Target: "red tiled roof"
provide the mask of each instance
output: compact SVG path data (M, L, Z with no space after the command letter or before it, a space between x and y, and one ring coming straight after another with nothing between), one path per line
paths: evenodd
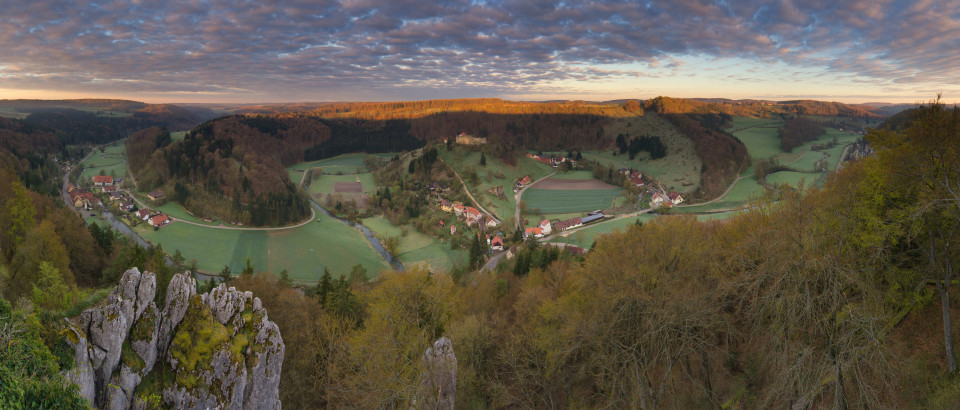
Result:
M157 226L164 223L170 219L164 214L160 214L151 218L151 224L155 226Z
M113 178L112 176L100 175L94 175L93 179L95 183L103 183L112 184L113 182Z

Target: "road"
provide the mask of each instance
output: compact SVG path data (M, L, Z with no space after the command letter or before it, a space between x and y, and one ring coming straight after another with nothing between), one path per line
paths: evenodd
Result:
M518 205L523 194L526 189L541 181L554 175L558 172L556 170L550 174L540 178L528 184L515 194L515 205ZM515 229L519 229L522 225L520 218L519 206L515 206Z
M483 208L470 192L463 180L457 171L450 165L450 168L461 183L463 187L465 192L471 200L475 207L485 214L489 218L495 221L498 225L502 223L502 221L494 216L492 213ZM447 163L441 158L437 158L442 162Z

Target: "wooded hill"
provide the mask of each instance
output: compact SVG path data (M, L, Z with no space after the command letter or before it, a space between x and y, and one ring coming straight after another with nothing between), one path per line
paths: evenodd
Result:
M135 132L154 126L166 127L172 130L186 130L198 125L204 117L201 113L195 113L175 105L163 104L151 104L122 100L86 99L82 100L0 100L0 108L6 108L8 112L22 116L25 121L54 130L64 145L88 143L100 144L124 138Z
M753 101L707 102L692 99L685 99L666 97L661 96L645 101L644 108L649 111L653 111L662 114L724 114L736 116L766 117L779 114L836 116L858 118L878 118L883 117L860 106L854 106L842 103L808 100L784 101L779 102Z

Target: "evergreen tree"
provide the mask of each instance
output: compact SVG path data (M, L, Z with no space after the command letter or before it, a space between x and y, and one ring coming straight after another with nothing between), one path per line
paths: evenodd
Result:
M481 166L485 166L487 161L486 162L486 157L484 152L481 152L480 163Z

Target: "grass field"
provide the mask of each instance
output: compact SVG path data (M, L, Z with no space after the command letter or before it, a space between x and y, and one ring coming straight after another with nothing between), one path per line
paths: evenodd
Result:
M100 171L104 171L105 175L110 175L121 178L126 178L127 166L125 152L125 144L121 142L111 146L107 146L102 154L98 148L87 160L83 162L84 170L81 175L81 181L88 181L95 175L99 175Z
M449 244L442 243L437 239L417 231L411 226L407 226L407 235L402 237L402 228L393 225L383 217L372 217L363 219L363 224L382 238L389 237L397 237L399 241L398 252L396 256L404 265L408 266L419 263L427 263L433 271L449 272L456 265L464 265L467 260L467 250L451 250Z
M207 225L218 225L220 221L210 222L205 222L187 213L185 209L175 202L169 201L160 206L152 206L144 193L135 193L136 197L150 208L168 215L174 218Z
M478 186L470 186L469 189L476 199L481 202L487 210L494 213L499 219L512 218L516 208L513 191L514 181L528 174L534 181L555 171L552 167L523 156L518 158L516 167L509 166L503 163L492 155L487 155L487 166L479 166L480 153L455 149L449 152L443 148L438 150L441 158L463 176L468 167L472 167L479 177L480 182ZM497 186L502 186L506 199L502 200L486 191ZM502 174L504 178L496 178L497 174Z
M545 190L533 188L525 190L522 198L527 204L528 212L538 208L545 214L554 214L593 211L594 210L608 209L614 206L615 199L620 196L623 189L619 188L603 190Z
M822 173L806 173L786 171L779 172L767 175L765 181L767 185L782 184L787 184L796 187L802 182L805 187L811 187L821 174Z
M579 180L589 180L593 179L592 171L572 171L568 172L559 172L549 178L551 179Z
M674 213L696 213L739 208L748 203L751 198L755 198L763 195L764 189L753 177L746 177L737 182L727 195L720 200L707 204L684 207L678 207L671 210Z
M162 244L166 252L172 253L179 249L187 260L197 259L199 271L207 273L218 273L227 264L235 274L242 270L248 257L257 271L269 271L277 273L286 268L291 279L304 283L316 282L326 266L334 276L349 274L351 267L359 263L365 267L373 279L381 270L389 268L385 261L375 252L359 231L318 212L315 220L299 228L271 231L234 230L207 228L176 222L157 231L143 224L135 228L138 234L155 244Z
M363 193L370 195L376 192L376 183L375 185L373 173L366 173L351 175L331 175L323 174L315 175L308 192L311 194L330 194L335 193L334 184L338 182L357 182L359 180L363 186Z
M359 172L367 172L369 171L364 164L364 159L369 156L387 159L391 158L397 154L393 153L365 154L367 153L351 153L325 159L300 163L287 167L288 174L294 183L299 184L306 170L320 167L323 174L353 174Z
M173 141L177 141L182 140L184 139L187 132L188 131L179 131L177 132L171 132L171 138Z

